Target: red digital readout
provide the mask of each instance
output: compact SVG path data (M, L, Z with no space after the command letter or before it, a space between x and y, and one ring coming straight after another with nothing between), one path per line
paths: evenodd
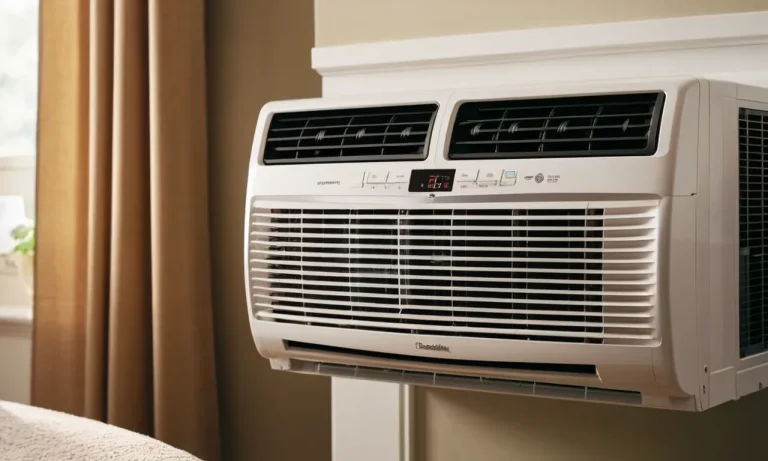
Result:
M451 178L449 176L439 175L431 175L428 179L427 188L432 190L445 189L447 190L450 189L450 182Z

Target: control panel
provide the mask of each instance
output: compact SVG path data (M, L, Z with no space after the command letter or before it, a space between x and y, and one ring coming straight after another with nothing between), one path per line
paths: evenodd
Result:
M517 181L517 171L509 169L504 170L500 169L470 169L466 170L460 170L457 174L458 189L463 190L476 187L485 188L500 186L514 186Z
M478 188L508 187L517 185L518 171L511 169L491 168L493 169L439 169L389 170L367 170L359 181L353 181L351 187L372 190L386 190L417 193L426 192L450 192Z

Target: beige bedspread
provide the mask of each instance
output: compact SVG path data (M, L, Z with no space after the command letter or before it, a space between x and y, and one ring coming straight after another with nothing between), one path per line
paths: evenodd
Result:
M175 461L199 461L199 459L185 452L178 450L151 438L99 422L66 414L10 402L0 401L0 461L77 461L81 460L138 461L152 460Z

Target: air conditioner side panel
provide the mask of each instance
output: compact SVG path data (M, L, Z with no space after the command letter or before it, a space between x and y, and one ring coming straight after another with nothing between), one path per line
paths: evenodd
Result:
M700 392L698 369L698 349L696 275L696 196L664 198L660 208L658 279L657 307L659 314L661 341L662 346L653 350L654 370L658 384L666 390L666 394L682 396L698 396Z
M707 334L711 331L710 306L711 301L709 273L711 264L710 231L710 204L711 200L710 159L710 123L711 117L710 98L710 85L708 80L701 80L700 99L698 148L696 219L696 284L698 347L698 372L702 393L699 402L702 409L709 408L712 391L710 381L709 369L711 361L710 346L712 338Z
M726 281L736 273L735 259L738 219L738 161L735 143L728 149L726 139L735 138L737 128L735 97L736 89L734 84L712 81L710 85L709 124L709 158L708 195L701 195L702 207L708 206L709 214L706 226L708 235L702 235L709 249L709 261L706 274L707 284L708 311L710 328L702 333L702 339L709 342L709 360L706 365L710 378L708 397L710 407L735 399L736 362L738 358L737 304L736 278L732 284ZM735 222L735 228L730 230L727 222Z

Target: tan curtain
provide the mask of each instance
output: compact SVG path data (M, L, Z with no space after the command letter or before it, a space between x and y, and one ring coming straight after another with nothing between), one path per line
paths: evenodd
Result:
M94 418L154 437L207 460L219 459L219 433L214 358L208 231L204 19L204 0L41 0L37 239L32 398L35 405Z

